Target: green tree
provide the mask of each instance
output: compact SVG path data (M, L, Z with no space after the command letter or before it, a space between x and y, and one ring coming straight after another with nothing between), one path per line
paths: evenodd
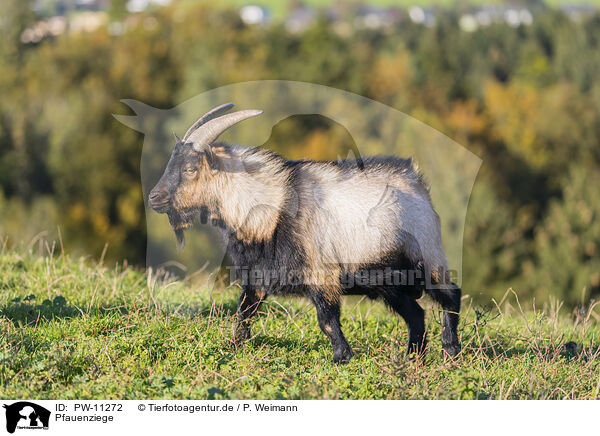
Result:
M499 199L493 187L489 182L484 180L476 182L470 199L465 226L463 253L463 286L464 292L486 301L491 297L500 298L508 288L516 285L516 281L521 274L522 264L528 257L528 243L524 237L523 230L515 218L510 208Z
M548 215L536 233L536 263L535 270L527 272L525 278L535 291L535 296L540 299L545 299L549 293L571 304L578 303L585 288L587 297L598 297L600 293L600 220L600 192L597 188L600 184L600 169L574 165L564 177L562 199L553 200Z

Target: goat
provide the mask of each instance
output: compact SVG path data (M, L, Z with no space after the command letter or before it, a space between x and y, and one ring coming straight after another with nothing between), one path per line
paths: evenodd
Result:
M422 354L426 344L424 311L416 300L425 292L441 305L444 312L442 332L442 348L451 357L461 352L457 331L462 290L450 281L447 262L442 246L440 220L431 203L429 190L412 159L379 156L334 161L288 160L268 150L215 142L221 133L238 122L263 113L258 110L246 110L225 114L234 105L230 103L215 108L199 119L175 145L163 175L149 195L149 204L156 212L167 214L180 246L184 245L184 231L199 213L207 213L218 222L237 278L241 278L242 290L238 304L234 344L241 345L250 337L250 319L268 295L297 294L307 296L316 308L319 326L333 346L333 362L346 363L354 355L340 327L340 296L352 294L365 294L372 298L382 298L389 307L403 317L409 330L408 352Z

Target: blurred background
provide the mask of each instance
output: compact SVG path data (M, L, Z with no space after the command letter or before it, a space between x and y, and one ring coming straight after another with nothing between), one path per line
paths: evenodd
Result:
M385 103L439 130L484 160L469 203L464 236L463 289L482 303L501 296L512 287L522 300L546 301L553 295L571 307L600 295L600 55L600 3L568 3L560 1L477 1L390 0L352 1L318 0L302 1L80 0L1 0L0 7L0 243L7 247L33 247L39 239L62 240L66 251L145 266L146 224L140 179L140 163L143 135L119 123L111 114L131 114L119 99L135 99L165 110L212 88L243 81L273 79L304 81L339 88ZM349 147L346 129L322 117L291 117L277 125L268 144L290 158L336 158L336 146Z

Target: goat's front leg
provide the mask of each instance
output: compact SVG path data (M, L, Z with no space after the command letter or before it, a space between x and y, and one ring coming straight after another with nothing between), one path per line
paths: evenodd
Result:
M241 346L250 336L250 318L255 315L265 297L264 293L259 292L253 287L248 286L243 288L242 292L239 298L237 310L237 323L234 338L234 346Z

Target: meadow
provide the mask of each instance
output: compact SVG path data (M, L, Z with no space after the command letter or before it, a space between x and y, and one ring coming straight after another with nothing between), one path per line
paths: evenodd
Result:
M440 399L600 399L600 311L596 303L571 312L555 301L542 307L521 307L517 290L508 289L502 301L491 300L489 305L476 305L465 291L460 329L463 351L455 360L443 357L440 344L440 312L426 300L429 347L425 358L412 358L405 355L407 332L404 322L379 303L352 297L345 300L342 315L343 328L356 356L348 365L333 365L331 347L319 330L314 309L307 300L279 298L267 300L253 324L253 337L242 350L233 350L231 342L238 291L236 285L209 290L198 286L193 276L185 280L160 278L151 270L144 271L121 263L105 263L58 254L50 247L45 255L5 249L0 253L0 397L10 399Z

